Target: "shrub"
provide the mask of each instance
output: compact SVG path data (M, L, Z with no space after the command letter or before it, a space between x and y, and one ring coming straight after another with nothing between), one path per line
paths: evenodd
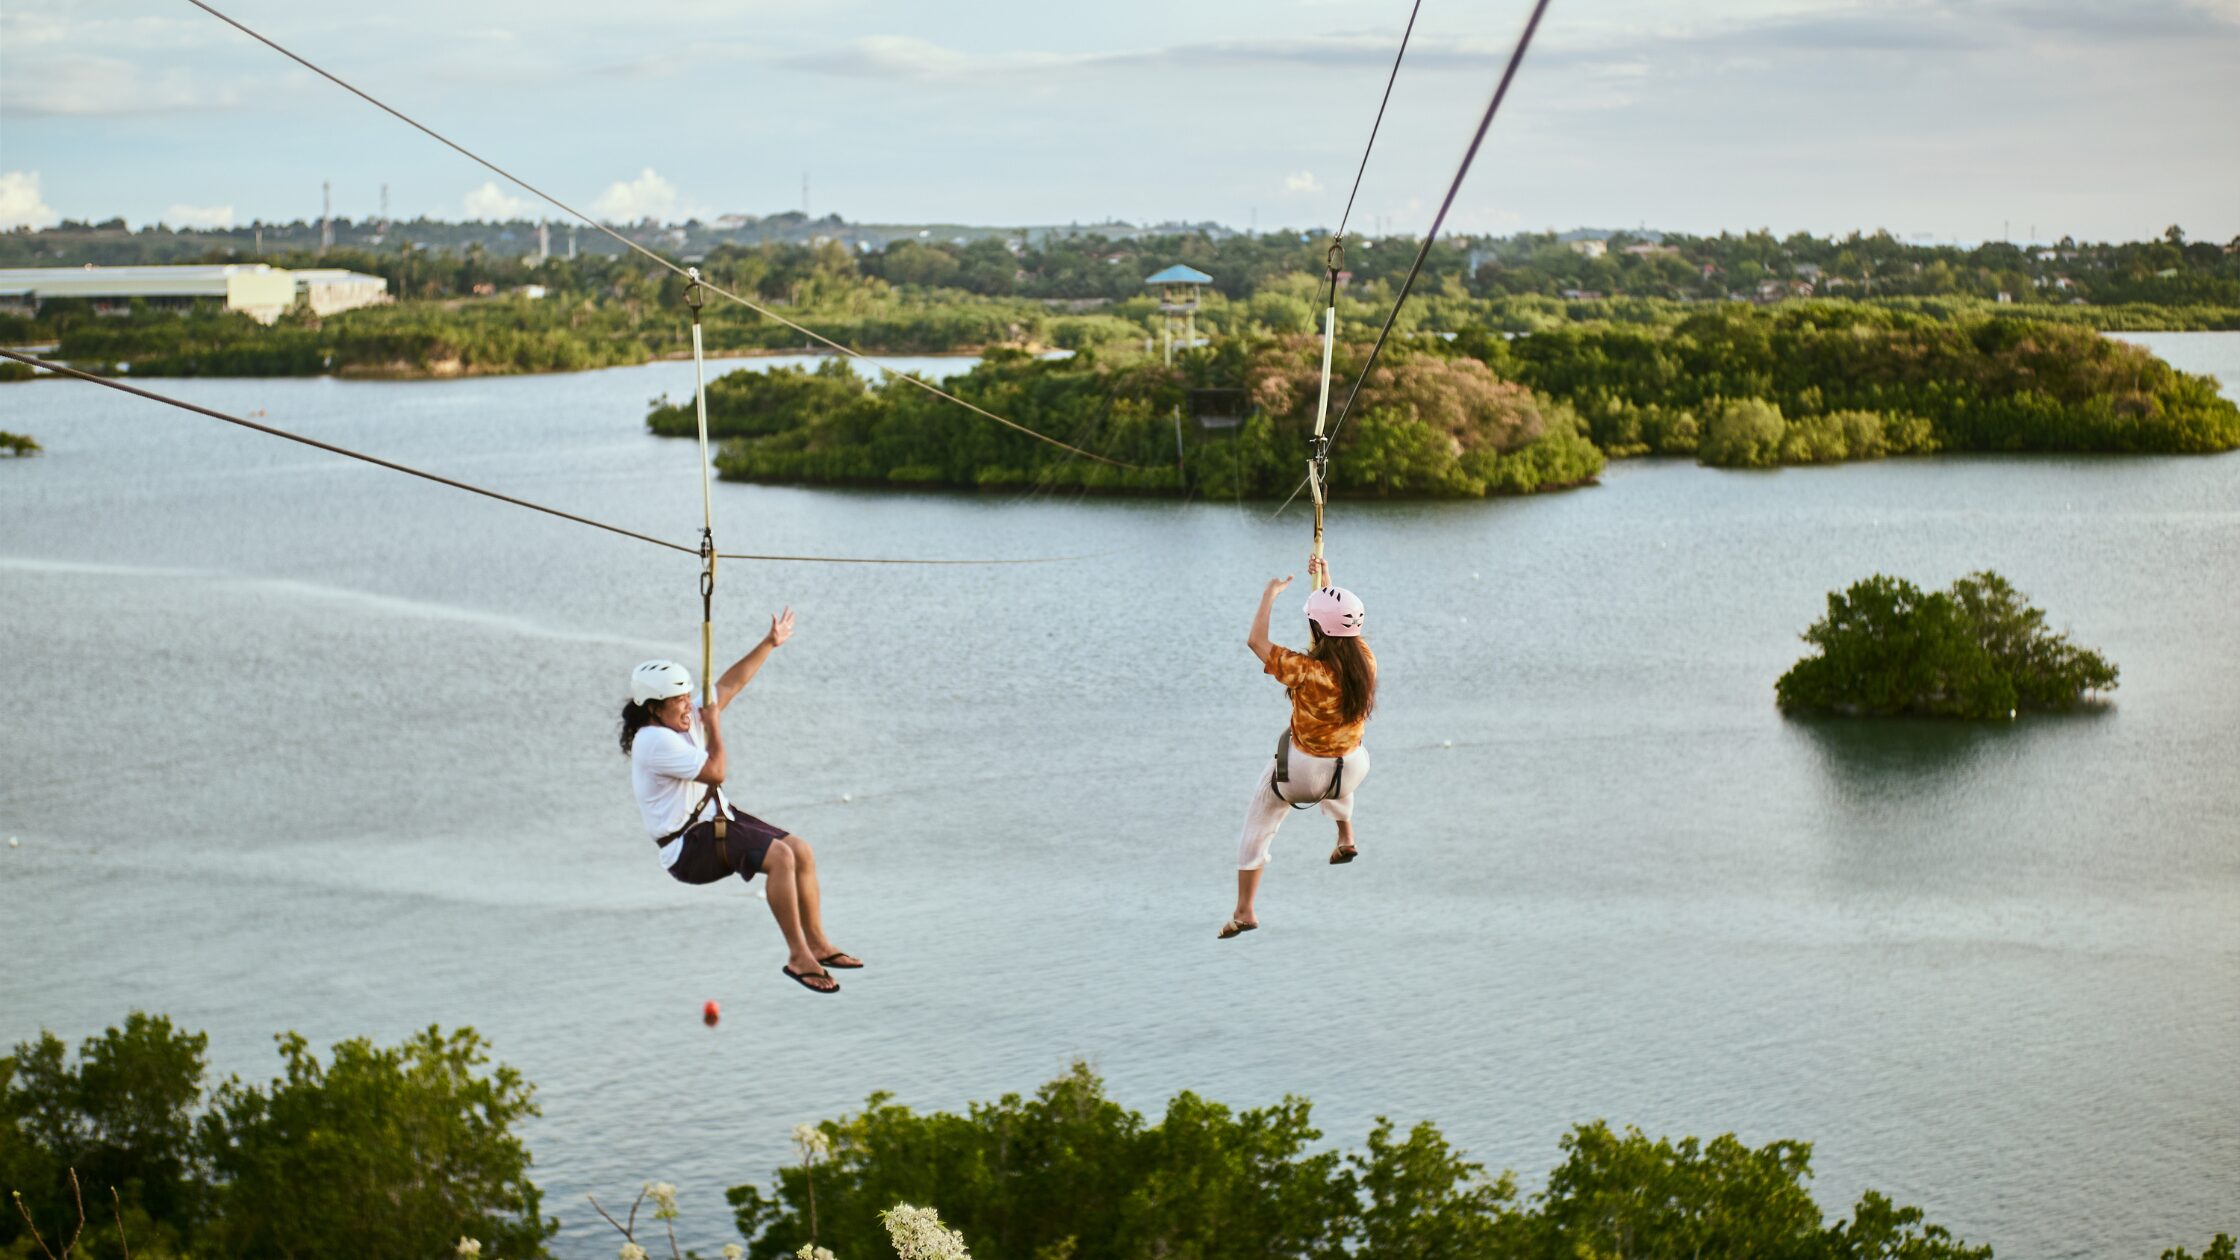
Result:
M1926 593L1905 580L1877 574L1828 597L1828 613L1801 636L1820 651L1796 663L1776 683L1777 702L1785 712L1827 712L1893 715L1910 713L1980 719L2011 717L2022 709L2059 710L2071 708L2088 694L2117 686L2117 668L2098 655L2045 628L2045 616L1998 574L1986 570L1958 580L1948 592Z

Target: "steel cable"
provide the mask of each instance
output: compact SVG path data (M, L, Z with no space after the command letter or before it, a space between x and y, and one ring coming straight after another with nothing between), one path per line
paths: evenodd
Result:
M1368 357L1347 396L1328 439L1333 444L1391 332L1399 314L1451 208L1544 15L1550 0L1537 0L1522 33L1509 58L1492 97L1476 129L1430 227L1423 240ZM1304 478L1272 515L1280 515L1308 484Z
M1416 0L1406 26L1366 145L1335 237L1342 242L1359 189L1385 113L1422 1Z
M680 277L690 279L686 269L409 116L201 0L187 0L191 4L534 195ZM1108 465L1140 471L1147 467L1114 459L1068 444L998 415L919 378L795 322L712 282L701 280L703 287L768 319L849 356L860 359L891 376L907 382L1017 432Z
M663 548L698 556L699 549L621 527L270 425L226 413L62 364L0 347L0 356L46 371L98 385L411 476ZM999 559L933 559L850 557L747 553L722 553L721 558L762 561L901 565L993 565L1050 563L1087 558L1078 556Z

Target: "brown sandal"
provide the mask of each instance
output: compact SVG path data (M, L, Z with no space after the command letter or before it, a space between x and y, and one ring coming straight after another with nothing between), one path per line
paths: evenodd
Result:
M1333 850L1328 863L1334 865L1350 863L1358 856L1358 849L1351 845L1341 843Z
M1226 940L1256 929L1257 923L1242 923L1232 918L1226 921L1216 939Z

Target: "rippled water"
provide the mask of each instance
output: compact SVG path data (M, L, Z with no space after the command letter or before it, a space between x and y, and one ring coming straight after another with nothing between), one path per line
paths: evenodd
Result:
M724 1185L769 1178L793 1123L850 1109L877 1088L929 1109L1031 1087L1085 1056L1138 1108L1188 1087L1243 1105L1303 1092L1333 1140L1357 1145L1374 1115L1433 1118L1479 1158L1538 1183L1568 1125L1601 1116L1656 1132L1813 1140L1821 1200L1839 1212L1871 1185L2009 1257L2145 1256L2234 1227L2240 1195L2240 667L2231 636L2240 571L2240 458L1956 458L1750 474L1655 462L1614 465L1599 488L1533 500L1336 507L1332 563L1369 600L1385 676L1353 867L1324 866L1325 826L1301 814L1279 840L1256 935L1217 945L1244 785L1285 711L1241 643L1260 581L1299 567L1306 517L1251 505L716 487L726 549L950 556L1094 555L1082 563L975 570L727 564L718 593L719 634L740 651L784 602L801 629L733 711L735 789L747 806L820 842L835 936L873 963L830 1002L783 981L775 930L751 894L672 885L639 834L611 724L627 667L651 653L697 656L694 560L467 497L82 385L0 386L0 427L36 434L50 454L0 465L0 828L23 842L0 853L0 1041L52 1028L75 1040L141 1006L210 1032L216 1068L269 1076L273 1031L395 1039L432 1022L477 1025L541 1088L531 1139L565 1257L612 1254L581 1195L677 1181L698 1247L725 1240ZM700 524L693 447L643 434L644 401L690 388L686 364L567 376L422 383L191 380L159 388L684 541ZM1879 569L1935 585L1993 566L2124 672L2111 710L2000 727L1784 722L1770 692L1828 591ZM2240 384L2240 335L2142 336L2158 353Z

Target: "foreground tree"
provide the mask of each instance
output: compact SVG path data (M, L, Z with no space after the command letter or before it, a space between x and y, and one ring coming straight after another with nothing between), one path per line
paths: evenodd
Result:
M536 1258L558 1225L539 1216L540 1191L528 1178L530 1155L512 1126L536 1112L532 1087L510 1068L489 1064L486 1044L471 1030L427 1030L392 1048L348 1040L323 1064L298 1035L280 1037L283 1073L265 1085L230 1079L205 1095L205 1036L180 1032L166 1018L134 1012L123 1024L85 1042L74 1065L59 1038L47 1033L0 1059L0 1192L20 1196L21 1206L0 1203L0 1257L40 1255L31 1227L59 1249L77 1230L80 1196L70 1183L75 1169L90 1226L74 1255L107 1257L116 1240L101 1224L120 1216L134 1256L149 1260L173 1256L280 1257L449 1255L460 1237L476 1238L504 1257Z

